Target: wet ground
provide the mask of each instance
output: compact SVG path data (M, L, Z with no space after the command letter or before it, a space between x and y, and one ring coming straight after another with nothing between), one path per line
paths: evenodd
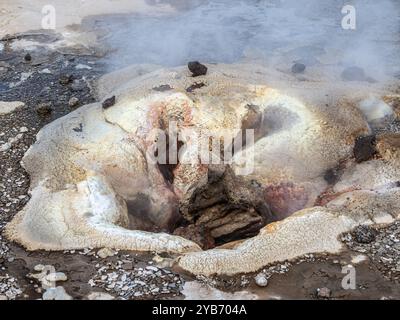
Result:
M20 162L24 153L35 140L36 133L46 124L84 105L95 101L92 85L97 78L106 72L102 55L80 48L64 48L52 49L45 47L28 52L24 50L12 50L12 40L0 42L4 45L4 50L0 51L0 101L20 101L26 103L23 108L10 114L0 115L0 146L14 139L10 147L0 153L0 233L4 226L29 200L29 178ZM205 286L210 285L227 292L244 291L254 294L260 299L400 299L400 279L400 223L395 223L391 226L372 231L373 235L366 242L355 235L344 235L343 240L348 249L339 256L308 256L298 260L265 267L260 273L212 279L197 278ZM101 252L91 249L73 252L29 252L0 236L0 297L10 299L41 299L44 291L41 283L30 276L37 265L51 265L58 272L63 272L68 280L56 283L63 286L68 295L77 299L86 299L91 292L103 292L120 299L184 299L182 292L186 282L197 280L174 269L169 256L159 257L154 254L141 254L129 252ZM356 268L356 288L347 290L341 286L346 273L342 273L344 267L350 264ZM52 43L58 36L53 34L26 36L44 44ZM266 280L262 286L255 281L256 276Z

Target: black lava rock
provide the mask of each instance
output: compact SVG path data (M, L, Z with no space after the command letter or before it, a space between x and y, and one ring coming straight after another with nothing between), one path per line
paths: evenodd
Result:
M115 106L116 98L117 97L113 96L111 97L106 99L102 104L103 109L106 109L112 107L114 104Z
M339 179L339 177L338 173L336 169L330 169L326 171L324 175L324 179L328 184L332 184L332 185L336 183Z
M371 136L366 136L357 138L353 151L356 162L359 163L369 160L376 154L376 149L375 147L376 139L375 135L369 135Z
M157 87L154 87L153 89L154 91L163 92L169 91L173 89L170 85L161 85Z
M33 61L32 60L32 58L30 54L28 53L24 56L24 60L27 62Z
M195 77L205 75L207 74L208 68L204 65L200 63L197 61L193 61L188 63L188 67L194 78Z
M295 74L299 73L303 73L305 71L306 67L304 64L300 63L295 63L292 67L291 69L292 73L296 73Z
M207 86L202 82L198 83L196 83L187 88L186 91L190 93L195 91L196 90L201 88L205 86Z
M362 225L355 228L354 232L353 230L353 235L356 242L364 244L368 244L374 241L375 241L378 232L374 229L366 225Z
M363 69L359 67L353 66L355 67L349 67L344 70L341 75L342 79L346 81L365 81L368 79L367 78Z

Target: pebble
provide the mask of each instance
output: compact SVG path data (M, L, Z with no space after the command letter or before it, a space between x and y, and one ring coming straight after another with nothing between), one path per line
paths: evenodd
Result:
M197 61L193 61L188 63L188 67L193 77L195 77L202 76L207 74L208 68L204 65Z
M54 272L56 273L51 273L46 276L46 280L49 281L53 282L62 281L67 281L67 277L64 273L60 272Z
M73 80L73 76L68 74L65 74L61 75L59 79L59 83L62 85L66 85L72 82Z
M74 97L70 98L68 103L69 107L73 108L77 106L78 106L79 102L79 99L77 97Z
M28 53L24 56L24 60L28 62L32 61L32 56Z
M0 146L0 151L2 151L3 152L8 150L15 144L20 140L22 139L23 135L23 134L19 133L21 134L19 134L12 138L9 138L7 143L4 144Z
M158 267L148 266L147 265L146 270L148 270L156 272L160 269L156 268Z
M356 162L359 163L369 160L375 155L376 151L375 147L376 137L373 135L369 135L371 136L366 136L357 138L355 144L353 151Z
M331 290L328 288L325 287L317 289L317 295L318 297L323 299L327 299L331 297Z
M45 291L42 297L43 300L72 300L72 297L69 295L67 293L63 287L62 286L58 286L54 288L50 288Z
M292 73L298 74L299 73L303 73L305 71L306 67L304 64L300 63L295 63L292 67L291 69Z
M268 284L268 280L265 274L264 273L260 273L256 275L255 280L256 284L261 287L266 287Z
M161 85L153 88L154 91L163 92L168 91L174 89L169 85Z
M79 64L74 67L78 70L84 70L82 69L90 70L93 68L87 65L81 64Z
M30 130L26 127L21 127L20 130L21 133L25 133L29 131Z
M39 73L44 74L52 74L51 70L47 68L44 69L40 71L39 72Z
M36 265L34 266L34 270L39 272L44 270L45 268L45 266L41 264Z
M45 102L37 105L35 109L38 114L41 115L46 115L52 112L52 103L50 102Z
M116 253L112 250L108 248L102 248L104 249L100 249L97 253L97 254L100 258L104 259L108 257L114 256L115 254Z
M25 103L18 101L14 101L10 102L6 101L0 101L0 115L10 114L11 113L24 107L25 105Z
M9 150L11 148L11 144L9 143L4 143L6 144L2 144L0 147L0 152L4 152Z
M353 66L354 67L349 67L344 70L341 75L342 79L346 81L364 81L366 80L366 76L364 71L363 69L359 67Z
M113 96L111 97L106 99L102 104L103 109L106 109L112 107L114 104L115 106L116 98L117 97Z
M92 292L87 296L88 300L114 300L115 298L115 297L109 294L100 292Z

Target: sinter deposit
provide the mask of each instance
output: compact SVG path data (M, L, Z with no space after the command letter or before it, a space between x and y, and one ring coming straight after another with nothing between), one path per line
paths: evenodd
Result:
M304 83L294 81L290 74L277 77L269 70L255 65L243 64L221 65L207 65L207 74L194 78L187 68L159 69L152 65L128 68L105 76L98 84L98 103L87 105L49 124L39 132L36 142L24 156L23 164L31 177L31 199L24 209L16 215L6 229L7 236L31 250L60 250L92 247L177 253L180 267L196 274L231 274L256 271L268 263L294 258L305 253L338 252L343 247L337 236L362 224L389 223L398 218L400 211L400 170L399 135L383 133L377 135L373 142L374 152L360 161L354 158L354 146L358 138L372 135L370 119L380 121L370 113L390 117L396 116L391 104L399 97L389 97L372 83L351 83L344 89L320 82ZM196 160L196 143L183 134L186 128L196 128L201 134L208 131L254 129L254 144L245 146L235 154L231 166L177 163L173 165L162 165L149 161L148 154L154 154L155 129L170 135L169 127L173 123L184 138L179 144L182 159ZM252 171L243 176L243 158L252 160ZM339 98L327 104L323 103L326 93ZM215 156L221 157L220 150L211 150ZM111 98L113 103L101 104Z

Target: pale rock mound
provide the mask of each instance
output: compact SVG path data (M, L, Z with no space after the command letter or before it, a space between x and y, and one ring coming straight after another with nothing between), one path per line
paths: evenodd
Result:
M360 185L357 189L387 187L360 203L360 208L369 208L386 198L391 217L396 218L398 214L397 206L390 205L398 199L398 186L391 183L400 177L392 162L381 164L373 160L359 168L352 162L334 191L324 177L327 171L338 166L344 160L351 159L355 138L371 133L363 113L350 101L340 101L327 107L320 103L321 88L313 87L286 91L281 83L269 83L268 71L252 65L210 65L208 75L192 78L187 68L157 69L153 66L135 67L109 75L99 82L98 95L101 101L116 95L116 104L103 109L101 103L87 105L48 125L39 132L36 142L25 155L22 163L31 177L31 200L6 228L6 235L29 249L64 250L90 247L178 253L187 253L177 261L181 267L196 274L233 273L255 271L270 262L291 258L310 252L337 252L342 247L336 236L361 223L372 223L371 216L355 213L357 208L335 198L354 184ZM173 166L163 166L149 160L149 155L155 154L154 143L158 131L167 132L173 121L179 134L187 128L196 128L201 138L207 130L229 129L239 133L241 129L255 129L255 143L244 147L235 154L231 167L238 177L243 171L243 159L251 159L251 171L241 177L244 186L250 184L257 187L255 211L260 200L270 209L265 210L266 223L292 216L284 220L267 225L258 235L247 240L227 244L222 248L202 252L198 244L182 237L170 234L182 218L180 210L181 203L196 184L210 172L209 165L177 163ZM196 144L190 136L184 136L182 143L187 147L181 149L182 159L197 160ZM368 171L368 166L387 168L385 175L378 179L379 172L369 172L373 177L366 182L358 177ZM329 187L334 196L322 202L338 201L325 207L315 206ZM349 196L356 202L365 195L353 194ZM396 159L396 152L391 151L384 156ZM209 208L204 208L208 215L215 208L212 203ZM355 103L359 103L361 95L358 91ZM380 148L387 150L382 141Z

